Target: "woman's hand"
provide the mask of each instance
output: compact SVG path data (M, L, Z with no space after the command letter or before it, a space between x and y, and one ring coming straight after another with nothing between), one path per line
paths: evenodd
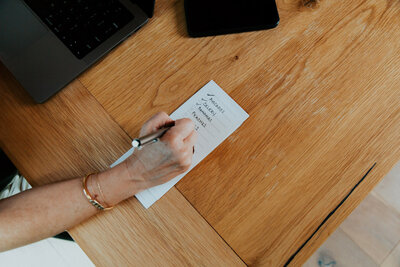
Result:
M158 113L145 123L140 133L140 137L156 131L164 126L174 124L161 138L160 141L147 145L141 150L135 151L133 155L127 159L124 163L129 175L129 177L135 186L135 191L139 192L145 189L167 182L176 176L188 170L191 164L194 150L194 146L197 139L197 134L194 128L194 123L189 119L181 119L174 122L171 119L165 112Z
M126 199L148 188L167 182L176 176L186 171L191 165L194 149L194 145L197 139L197 134L194 129L194 123L189 119L181 119L174 122L166 113L160 111L143 125L140 136L146 135L166 126L174 125L161 137L160 141L150 144L139 150L134 151L133 155L117 166L104 172L91 176L88 180L88 189L96 196L99 201L107 206L113 206Z
M38 187L0 201L0 251L7 250L51 236L74 226L100 211L87 200L82 191L82 177ZM113 168L97 174L90 175L86 181L87 188L91 195L105 207L113 206L147 188L164 183L188 169L192 161L193 149L197 137L192 120L187 119L175 120L175 125L166 132L159 142L148 145L141 150L137 151L124 162ZM158 113L143 126L141 135L146 135L172 122L166 113Z

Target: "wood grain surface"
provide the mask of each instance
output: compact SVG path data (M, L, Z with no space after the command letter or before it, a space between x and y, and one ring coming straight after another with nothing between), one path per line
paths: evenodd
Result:
M84 175L92 171L105 169L129 148L131 139L111 118L96 100L79 81L75 81L45 104L36 105L11 76L9 72L0 63L0 145L21 172L33 186ZM154 208L146 211L135 198L126 201L111 211L102 213L69 231L96 266L209 266L213 265L226 266L245 266L240 259L176 189L172 189Z
M282 266L296 252L374 163L378 164L361 184L293 259L292 265L300 265L322 243L400 158L400 30L400 2L393 0L318 1L284 0L277 1L281 19L280 25L275 30L196 39L188 38L186 34L182 1L157 1L156 15L144 28L121 45L90 70L80 77L81 81L122 128L132 137L137 135L140 125L153 113L160 110L172 112L212 78L250 114L250 118L231 136L176 186L248 265Z

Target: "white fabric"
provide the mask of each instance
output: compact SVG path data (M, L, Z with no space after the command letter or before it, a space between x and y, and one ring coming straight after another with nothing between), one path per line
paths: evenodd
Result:
M0 192L0 199L3 199L12 196L28 189L32 188L30 184L28 183L24 177L18 174L17 174L9 184L1 191Z

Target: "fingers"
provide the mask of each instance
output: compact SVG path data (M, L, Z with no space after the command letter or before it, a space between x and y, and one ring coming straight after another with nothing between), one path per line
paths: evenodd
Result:
M198 136L197 132L196 131L192 131L192 133L186 138L185 138L184 142L190 147L194 147L195 143L197 142Z
M194 129L194 123L189 119L181 119L176 121L174 125L161 137L161 142L157 142L150 144L143 149L135 151L136 158L132 161L142 163L140 164L130 164L135 171L131 171L133 177L137 176L141 179L134 179L141 189L164 183L181 173L186 171L191 167L193 156L193 148L197 138L197 133ZM173 122L167 114L162 112L155 115L143 126L141 134L147 134L155 131L162 127L167 123Z
M184 119L180 119L176 121L175 122L175 126L168 130L161 139L167 141L176 141L176 139L180 139L178 140L182 142L190 135L191 135L194 130L194 124L192 120L185 118Z
M161 128L170 124L174 122L165 112L160 112L156 114L145 123L142 128L140 132L140 136L143 136L156 131Z
M190 166L192 161L193 153L193 147L197 139L197 134L194 129L194 123L189 119L180 119L175 122L175 126L168 130L160 140L168 146L174 156L175 168L183 170L187 170Z

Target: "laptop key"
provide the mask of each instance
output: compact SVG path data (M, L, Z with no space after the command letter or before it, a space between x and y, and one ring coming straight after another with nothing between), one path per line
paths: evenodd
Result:
M102 43L113 35L118 29L123 27L135 18L118 0L24 0L27 5L34 11L59 39L78 59L81 59Z

